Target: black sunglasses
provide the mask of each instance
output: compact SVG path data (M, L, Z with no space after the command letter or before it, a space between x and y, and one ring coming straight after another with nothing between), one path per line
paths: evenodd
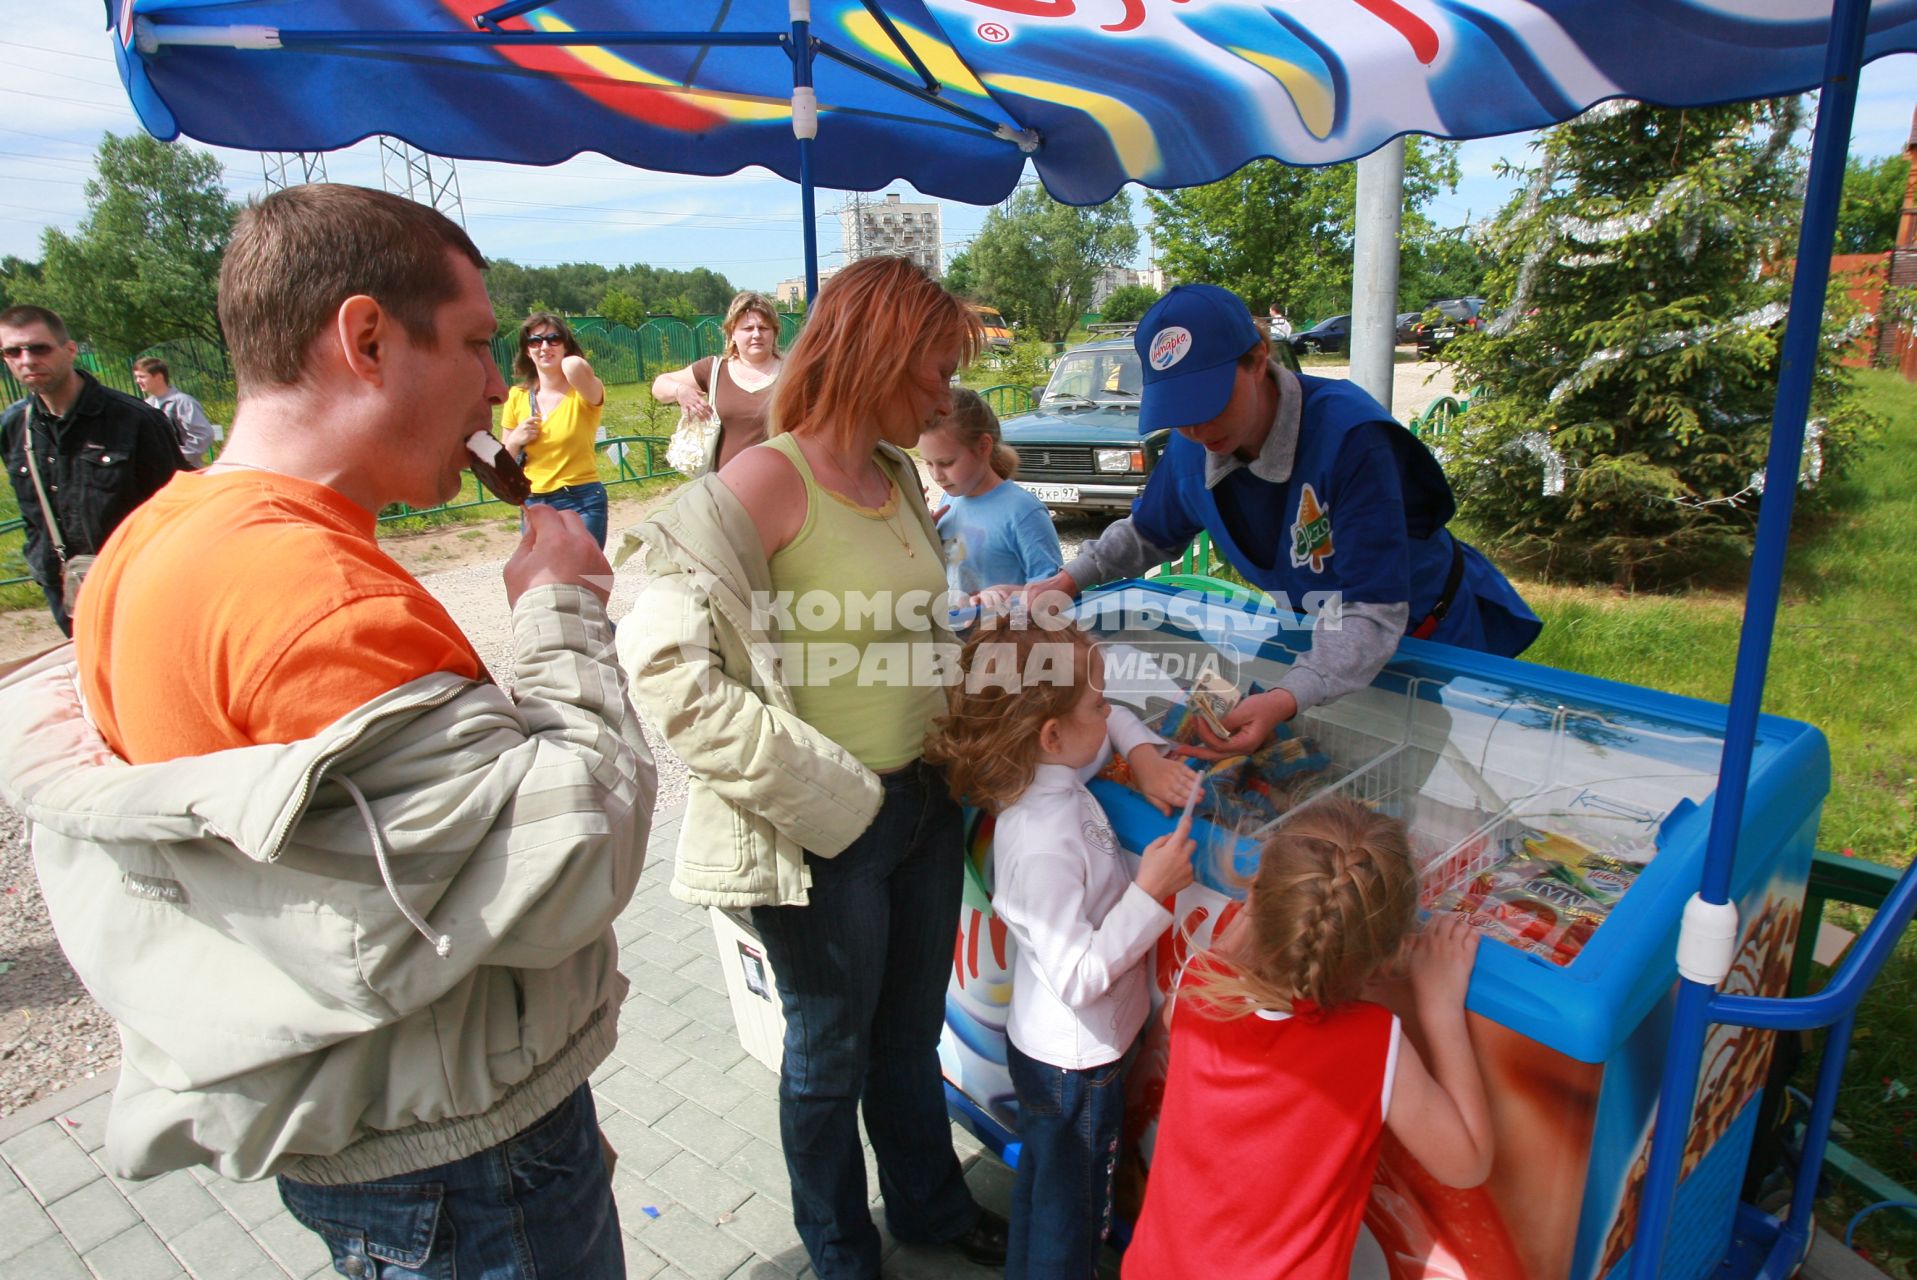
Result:
M0 347L0 357L11 360L26 356L38 358L50 353L55 349L52 343L36 342L19 345Z
M526 339L526 346L531 347L545 345L564 345L565 340L562 335L555 333L529 334Z

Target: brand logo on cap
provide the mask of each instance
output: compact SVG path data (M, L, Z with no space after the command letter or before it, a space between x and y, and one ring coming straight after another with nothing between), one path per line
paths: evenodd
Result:
M1155 370L1161 372L1177 364L1190 352L1193 339L1189 330L1181 326L1170 326L1158 332L1152 340L1149 356L1150 365Z

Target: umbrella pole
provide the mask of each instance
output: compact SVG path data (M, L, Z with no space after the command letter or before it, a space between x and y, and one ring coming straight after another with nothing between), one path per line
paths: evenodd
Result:
M1631 1280L1654 1280L1659 1275L1694 1104L1713 995L1732 965L1739 928L1729 895L1779 597L1830 270L1830 259L1866 30L1869 0L1835 0L1780 368L1762 500L1701 886L1686 908L1678 946L1679 987L1662 1078L1630 1272ZM1797 1178L1817 1178L1816 1168L1799 1168Z
M790 0L789 9L791 23L789 52L793 61L793 131L798 142L802 228L805 268L806 303L808 315L818 291L818 277L815 188L812 167L812 149L817 130L817 101L812 79L813 44L809 33L810 0Z

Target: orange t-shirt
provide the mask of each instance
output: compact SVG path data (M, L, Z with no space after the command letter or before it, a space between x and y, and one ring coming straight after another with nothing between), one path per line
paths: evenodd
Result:
M373 698L436 670L478 679L485 673L479 656L443 606L377 545L375 516L326 486L274 473L250 470L213 473L181 472L114 530L79 597L75 631L81 686L91 717L113 749L132 763L149 763L248 745L301 741Z

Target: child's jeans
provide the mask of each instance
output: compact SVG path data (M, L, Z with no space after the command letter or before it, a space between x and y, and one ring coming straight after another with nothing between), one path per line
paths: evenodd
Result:
M1030 1058L1007 1041L1008 1070L1018 1098L1018 1128L1021 1145L1011 1206L1009 1248L1005 1270L1006 1280L1086 1280L1094 1274L1101 1247L1111 1234L1114 1180L1123 1118L1125 1059L1085 1070L1058 1068Z

